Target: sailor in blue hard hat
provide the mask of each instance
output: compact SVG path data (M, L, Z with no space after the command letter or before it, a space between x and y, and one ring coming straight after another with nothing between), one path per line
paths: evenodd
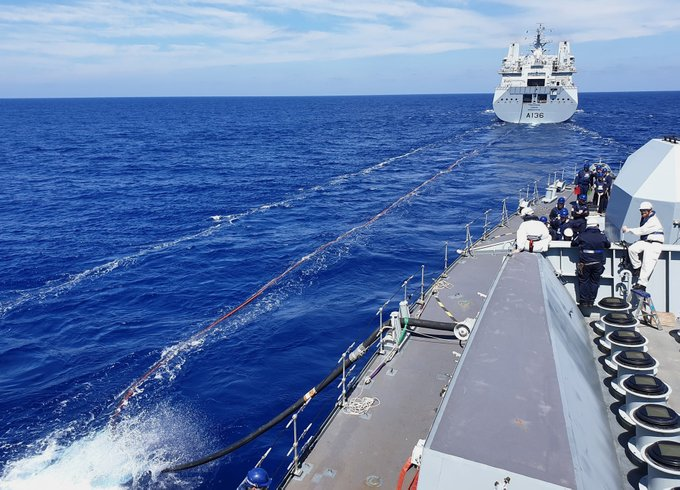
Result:
M559 217L551 223L551 227L553 228L554 232L554 239L559 240L568 240L573 237L572 222L569 218L569 212L566 208L562 208L564 209L560 210Z
M264 489L268 489L272 482L272 481L265 469L257 467L250 470L247 474L245 479L238 488L238 490L247 490Z
M560 210L564 208L565 204L566 201L564 197L559 197L557 201L557 205L550 211L549 216L550 221L554 220L554 219L559 217L559 214Z

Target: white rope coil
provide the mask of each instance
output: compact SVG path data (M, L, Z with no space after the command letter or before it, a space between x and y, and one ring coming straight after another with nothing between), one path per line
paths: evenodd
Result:
M365 397L356 397L348 400L342 409L343 413L350 415L363 415L367 413L371 408L380 404L379 398Z

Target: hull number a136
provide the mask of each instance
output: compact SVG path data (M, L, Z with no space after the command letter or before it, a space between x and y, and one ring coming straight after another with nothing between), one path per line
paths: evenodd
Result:
M525 118L538 119L544 118L544 113L527 113Z

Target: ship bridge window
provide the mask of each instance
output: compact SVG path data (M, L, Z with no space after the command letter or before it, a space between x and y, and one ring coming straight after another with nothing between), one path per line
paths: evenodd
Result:
M522 102L525 103L531 103L532 101L532 94L523 94L523 98Z
M530 86L545 86L545 79L543 78L537 78L533 79L531 78L527 80L527 85Z
M547 103L547 94L537 94L537 101L540 103Z

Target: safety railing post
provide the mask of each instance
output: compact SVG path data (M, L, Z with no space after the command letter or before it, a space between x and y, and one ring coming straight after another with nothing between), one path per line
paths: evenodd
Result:
M308 399L296 413L292 415L291 419L286 426L286 430L293 424L293 443L291 449L286 453L288 458L293 452L293 462L287 467L289 469L293 468L292 474L297 477L300 477L303 473L302 467L300 466L299 455L299 441L303 439L313 424L311 422L298 437L297 422L298 417L307 405L311 399Z
M343 408L346 402L347 388L347 381L346 383L347 375L354 369L353 365L348 372L346 369L347 362L346 364L347 357L355 344L354 341L342 355L337 363L342 363L342 377L340 382L337 386L338 388L342 388L340 397L338 398L340 406Z
M488 216L491 210L492 209L487 209L484 214L485 216L483 233L481 239L481 240L485 241L488 237L489 229L488 231L489 221Z
M538 180L535 180L534 183L533 199L532 201L535 205L538 201Z

